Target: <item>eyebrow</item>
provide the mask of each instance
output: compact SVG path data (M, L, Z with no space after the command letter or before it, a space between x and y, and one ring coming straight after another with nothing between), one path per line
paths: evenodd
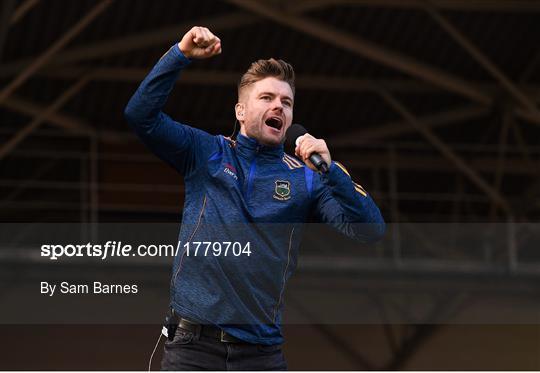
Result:
M261 95L265 95L276 96L276 94L271 92L260 92L258 95L259 98ZM294 99L288 96L284 96L284 98L290 100L292 102L294 102Z

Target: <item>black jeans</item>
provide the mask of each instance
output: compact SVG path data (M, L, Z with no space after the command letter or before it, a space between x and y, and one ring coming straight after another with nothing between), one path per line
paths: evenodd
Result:
M178 328L172 341L165 340L164 353L161 365L161 370L281 370L288 370L282 351L281 345L275 345L269 346L245 343L225 343L203 335L195 335L193 332Z

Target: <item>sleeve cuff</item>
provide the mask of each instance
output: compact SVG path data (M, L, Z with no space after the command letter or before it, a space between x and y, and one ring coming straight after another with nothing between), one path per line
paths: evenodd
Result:
M161 57L160 62L164 62L168 64L173 64L180 68L184 68L191 63L191 59L187 58L180 50L177 43L170 47L168 51Z
M191 59L190 59L183 54L179 47L178 43L174 43L176 44L172 48L175 54L180 60L186 64L190 63L191 61Z

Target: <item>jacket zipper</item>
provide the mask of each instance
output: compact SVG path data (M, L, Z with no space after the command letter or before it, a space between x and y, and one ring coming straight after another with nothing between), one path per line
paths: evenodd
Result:
M257 146L256 150L256 154L250 165L246 189L246 192L245 197L247 203L248 201L251 193L252 183L256 168L256 164L257 156L260 150L260 146Z
M205 194L204 196L203 203L199 216L196 226L194 229L187 242L191 242L191 241L195 235L200 225L201 219L202 221L202 216L204 212L207 198ZM172 281L172 282L173 287L176 282L177 277L180 271L184 257L186 252L184 251L180 260L180 262L177 270Z
M286 280L285 280L288 270L291 256L292 240L295 228L294 225L290 232L289 241L287 259L287 263L284 270L282 278L282 287L280 292L278 301L274 309L272 321L275 323L277 314L282 301L283 293L285 288L286 282Z

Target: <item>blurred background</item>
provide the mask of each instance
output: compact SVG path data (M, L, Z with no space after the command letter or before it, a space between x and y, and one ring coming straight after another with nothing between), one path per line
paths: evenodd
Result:
M303 124L314 136L326 139L332 154L375 199L389 225L385 241L374 246L360 246L327 229L308 226L297 271L286 293L285 352L291 369L318 369L540 370L540 133L540 2L535 0L296 0L103 0L0 0L0 220L5 227L13 223L26 227L29 236L35 223L91 225L97 223L180 223L183 203L183 181L177 173L150 153L130 131L122 111L140 82L163 53L193 26L206 26L222 39L223 53L218 57L192 63L181 77L164 110L175 119L214 134L230 135L233 130L237 80L252 62L260 58L282 58L294 65L297 76L294 122ZM0 369L145 369L160 328L155 325L9 325L3 320ZM20 248L16 238L5 235L2 240L0 300L40 314L41 310L19 298L42 276L51 275L51 267ZM142 263L117 270L145 272L154 301L134 302L133 308L155 313L158 325L167 304L170 263ZM95 263L77 264L81 272L94 270ZM354 317L358 309L374 317Z

